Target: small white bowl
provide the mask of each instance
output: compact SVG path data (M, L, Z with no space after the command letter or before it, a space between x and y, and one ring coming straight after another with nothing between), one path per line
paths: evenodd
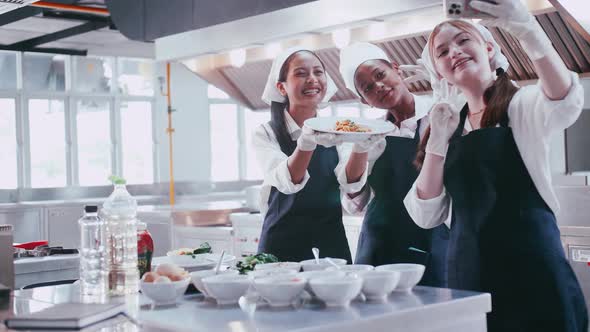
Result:
M400 273L400 279L394 291L402 291L407 292L411 291L414 286L420 281L423 275L425 270L425 266L420 264L389 264L387 265L376 266L375 270L380 271L396 271Z
M177 250L170 251L166 253L171 262L179 266L184 267L192 266L200 264L211 263L215 263L206 260L207 254L187 255L179 255Z
M140 288L143 294L149 298L157 305L168 305L175 304L179 298L183 296L186 291L189 284L190 284L191 278L187 276L187 277L183 279L178 281L174 281L167 283L162 283L148 282L140 281Z
M340 277L327 277L311 279L309 282L311 288L317 297L321 300L329 307L347 307L350 303L350 301L358 296L362 288L363 282L362 278L355 275L347 275Z
M283 307L290 306L293 301L301 294L307 282L307 279L297 276L281 275L279 276L275 276L263 278L258 278L254 280L254 286L257 291L264 299L268 301L269 305L273 307Z
M362 292L369 301L384 301L389 293L390 293L395 289L399 282L400 278L400 273L396 271L382 270L370 270L366 271L360 271L356 273L363 279Z
M190 274L191 280L196 289L200 291L205 297L210 297L205 288L202 282L202 279L208 277L215 275L215 270L213 269L211 270L204 270L192 272ZM236 270L225 269L227 270L219 271L218 275L233 274L238 274L240 273Z
M323 270L333 266L324 258L320 258L319 260L319 264L317 264L315 259L312 259L301 261L301 264L304 272L305 271ZM340 265L342 266L347 264L347 261L345 259L335 258L331 258L331 259L335 264Z
M294 270L292 269L280 268L273 268L269 269L257 270L247 272L247 274L251 279L260 278L264 278L273 276L290 275L294 275L298 273Z
M343 265L338 268L331 266L325 270L333 271L331 270L339 270L347 273L351 273L365 271L369 271L374 269L375 268L371 265L363 264L352 264L348 265Z
M249 277L245 275L235 274L223 274L207 277L202 279L202 282L209 296L215 299L218 305L222 305L237 304L240 297L246 293L250 285L251 281Z
M309 284L312 279L326 277L342 277L346 275L346 272L342 271L334 270L317 270L313 271L307 271L298 273L297 276L304 278L308 281L305 287L305 289L312 297L316 297L315 293L314 293Z
M294 270L295 272L299 272L301 268L301 263L295 262L277 262L273 263L258 264L255 266L255 270L259 270L278 269L285 269Z

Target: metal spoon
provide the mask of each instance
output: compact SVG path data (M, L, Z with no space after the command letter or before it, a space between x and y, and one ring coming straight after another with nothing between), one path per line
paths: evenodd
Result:
M320 265L319 254L319 249L314 247L312 249L313 256L314 254L316 264Z
M341 266L337 264L329 257L325 257L325 260L330 264L336 268L338 270L342 269L341 268Z
M222 252L220 256L219 260L216 265L215 272L216 276L219 272L220 268L223 261L224 253L225 255L225 250L222 250Z

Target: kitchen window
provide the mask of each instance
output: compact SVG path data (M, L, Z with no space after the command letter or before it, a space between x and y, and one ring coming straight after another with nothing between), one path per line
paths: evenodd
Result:
M0 189L12 189L17 188L18 183L17 160L16 121L16 112L15 99L11 98L0 98L0 145L3 149L0 149L0 171L2 175L0 178Z
M66 148L65 125L65 109L63 100L51 99L31 99L28 103L28 114L30 153L30 168L31 186L34 188L50 188L67 186Z
M270 111L253 111L248 109L244 109L244 127L245 141L246 143L244 149L245 153L246 165L245 180L259 180L263 179L263 175L260 169L252 143L252 138L256 128L270 120Z
M226 104L210 104L209 114L210 118L211 158L211 180L215 182L236 181L240 179L239 145L238 108L237 104L224 103Z
M129 101L121 104L120 111L121 121L122 163L122 173L129 184L140 184L153 183L154 179L153 160L153 149L152 118L151 103L147 102L134 102Z
M85 99L77 100L76 107L76 124L77 160L79 185L84 186L109 185L108 177L113 173L111 167L111 139L110 116L110 104L107 100Z

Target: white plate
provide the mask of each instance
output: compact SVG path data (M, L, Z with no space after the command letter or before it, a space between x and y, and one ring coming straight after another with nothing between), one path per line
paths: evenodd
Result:
M219 254L201 254L203 259L196 260L192 262L184 264L176 264L190 272L214 268L219 258ZM168 257L154 257L152 262L152 266L156 266L163 263L172 263L172 260ZM236 257L232 255L225 254L222 264L226 265L230 264L234 261Z
M363 140L372 135L386 134L394 130L395 128L391 122L379 119L368 119L352 117L315 117L305 121L304 124L314 130L322 132L337 134L342 136L345 142L355 142ZM335 130L336 121L350 120L361 126L371 129L371 132L344 132Z

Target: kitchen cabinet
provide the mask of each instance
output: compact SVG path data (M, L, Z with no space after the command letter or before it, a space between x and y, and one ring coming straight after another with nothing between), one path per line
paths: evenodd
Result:
M174 248L180 248L185 247L194 248L199 246L205 242L209 243L214 253L221 253L222 249L227 253L234 254L232 239L233 237L232 227L202 227L180 226L174 226L174 239L173 237Z
M0 224L8 224L13 225L13 242L29 242L47 238L46 224L44 220L43 210L41 208L13 207L0 210Z

